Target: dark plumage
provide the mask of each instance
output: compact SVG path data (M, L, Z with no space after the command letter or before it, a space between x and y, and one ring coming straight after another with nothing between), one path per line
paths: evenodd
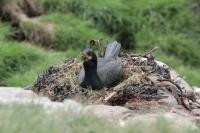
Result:
M118 58L118 56L121 46L122 45L115 41L107 46L104 58L97 58L96 54L90 49L87 49L83 51L83 55L82 56L84 60L83 64L83 68L80 73L79 78L79 85L85 88L90 87L93 89L100 89L104 87L111 87L117 84L122 78L122 67L121 62Z

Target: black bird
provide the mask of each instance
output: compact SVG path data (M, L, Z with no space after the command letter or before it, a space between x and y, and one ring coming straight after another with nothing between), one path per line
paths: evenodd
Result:
M120 51L121 46L122 45L117 42L116 41L108 45L106 49L104 58L98 58L97 60L97 57L93 50L89 49L85 49L82 54L82 57L84 61L83 64L83 68L80 73L79 78L79 85L85 88L90 87L93 89L100 89L104 87L106 87L108 88L113 86L117 84L122 78L122 67L121 62L118 58L118 55Z

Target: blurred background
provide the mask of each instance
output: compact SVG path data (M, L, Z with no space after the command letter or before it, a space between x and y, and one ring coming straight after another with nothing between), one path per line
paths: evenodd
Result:
M119 41L123 45L123 50L132 53L143 53L151 49L156 46L160 48L155 55L157 60L163 61L178 72L182 76L193 86L200 86L200 0L0 0L0 86L19 86L23 87L33 84L37 78L37 76L50 66L61 63L67 59L76 58L80 57L80 53L84 48L89 47L89 41L92 39L101 40L102 44L105 45L115 40Z

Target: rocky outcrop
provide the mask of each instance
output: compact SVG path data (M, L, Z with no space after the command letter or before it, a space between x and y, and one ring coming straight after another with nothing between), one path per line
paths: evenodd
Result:
M200 112L198 112L198 115L191 112L189 112L183 109L175 108L170 109L169 111L159 110L153 112L147 111L149 112L145 112L138 110L131 110L124 107L117 106L99 105L83 105L73 100L66 100L63 102L53 102L48 99L44 97L40 97L35 94L31 91L29 90L25 90L21 88L16 88L0 87L0 104L15 104L32 105L30 104L36 105L40 105L45 112L49 113L50 111L63 112L72 111L75 113L91 113L101 118L106 119L109 121L118 122L120 126L123 126L129 123L135 123L139 122L146 123L151 123L155 122L160 118L168 120L171 126L178 127L178 128L185 127L189 127L194 129L198 128L198 126L200 123Z

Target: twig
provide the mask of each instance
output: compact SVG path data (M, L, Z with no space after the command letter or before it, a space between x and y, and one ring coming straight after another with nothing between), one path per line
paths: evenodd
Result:
M147 55L151 54L159 49L157 48L159 47L154 47L154 48L147 52L146 51L144 55L143 56L143 57L147 57Z
M107 101L109 100L116 94L117 94L118 91L114 91L116 92L111 93L111 94L103 100Z
M150 99L151 98L152 99L159 100L165 98L169 97L168 96L164 96L158 95L157 96L146 94L139 94L139 98Z
M76 59L75 59L71 61L64 65L67 67L70 67L74 65L76 63Z
M162 82L163 81L167 81L171 83L176 86L176 88L180 91L181 95L180 93L181 97L181 102L183 106L184 107L188 110L191 111L191 110L186 104L184 101L183 96L183 92L181 87L173 81L169 79L158 79L158 81Z

